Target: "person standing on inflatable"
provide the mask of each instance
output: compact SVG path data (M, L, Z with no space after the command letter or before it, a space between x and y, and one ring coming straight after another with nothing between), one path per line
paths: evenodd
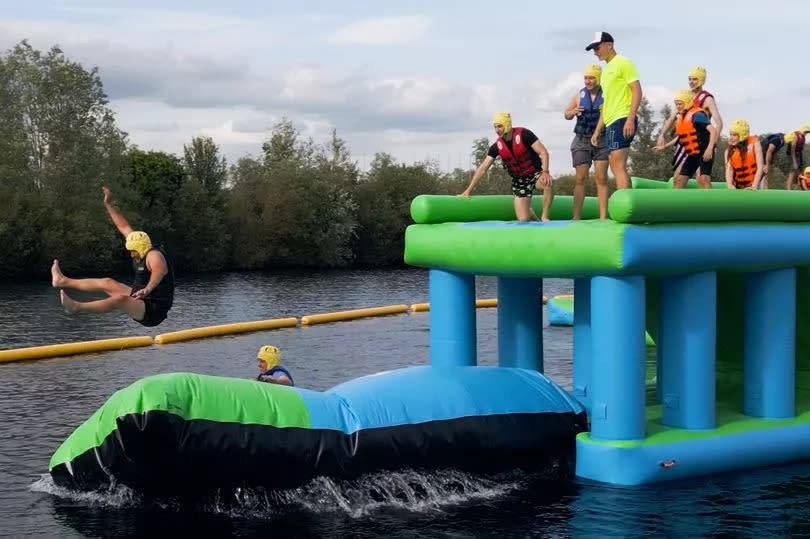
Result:
M628 152L638 126L637 112L642 98L642 91L637 70L629 59L616 53L614 47L614 39L608 32L596 32L592 42L586 47L586 51L593 50L598 59L607 63L602 72L601 83L604 99L601 115L592 138L592 144L598 147L603 125L605 127L606 145L609 152L609 166L616 180L617 189L631 188L627 165Z
M564 113L565 120L577 119L574 129L575 135L570 147L576 179L573 195L573 220L580 219L585 192L585 184L592 162L594 169L600 219L606 219L608 194L607 183L608 152L603 135L598 138L602 145L597 147L592 144L591 139L599 120L600 110L603 103L602 89L600 84L601 70L599 64L591 64L584 69L584 87L571 100Z
M701 188L711 188L711 176L706 174L702 168L704 164L712 162L714 148L717 138L717 132L711 124L706 112L694 102L692 92L686 88L676 92L673 100L676 110L675 131L680 151L684 152L685 157L675 178L673 184L673 188L685 188L689 178L695 175ZM654 149L658 151L663 149L660 143Z
M70 288L83 291L98 291L106 293L108 297L100 300L85 302L81 302L71 299L64 290L60 290L61 303L67 313L82 312L99 312L119 311L129 315L132 319L147 327L157 326L165 319L173 303L175 283L173 273L164 253L160 249L154 248L148 235L142 231L135 231L123 216L112 204L109 187L103 186L104 204L111 219L125 239L125 247L131 254L135 276L132 285L127 285L110 278L73 279L66 276L61 271L58 260L54 260L51 268L53 288Z
M730 125L728 144L725 154L726 181L729 189L740 189L757 190L761 181L764 165L761 145L757 137L750 135L750 128L748 122L744 120L736 120Z
M496 158L500 157L504 166L512 178L512 190L514 197L514 207L517 219L522 222L539 220L531 207L531 196L537 182L543 187L542 212L540 220L549 221L549 212L553 198L552 178L549 172L549 158L548 151L533 132L526 128L512 126L511 116L507 111L494 114L493 125L498 139L490 147L487 155L476 170L467 189L459 195L469 198L474 187Z
M791 190L798 173L804 169L804 162L803 153L805 142L805 136L810 130L810 124L805 124L798 130L792 133L786 134L786 139L785 141L787 148L786 150L791 159L791 167L787 179L787 189ZM792 140L788 143L788 137Z
M768 176L774 161L774 157L779 150L786 144L795 141L795 133L790 133L786 134L780 133L772 133L760 137L763 155L764 166L763 167L763 177L760 186L763 189L768 189Z
M260 348L257 357L257 365L260 373L255 380L259 381L289 386L295 386L291 375L287 369L280 365L281 357L280 350L276 347L271 345L267 345Z

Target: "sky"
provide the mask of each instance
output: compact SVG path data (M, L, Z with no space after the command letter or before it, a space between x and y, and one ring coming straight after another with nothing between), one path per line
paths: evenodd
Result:
M596 30L611 32L617 52L631 59L639 72L642 89L656 111L680 88L687 87L687 72L697 64L707 67L706 89L713 93L726 126L739 117L748 119L754 133L794 130L810 120L810 77L800 70L807 62L810 2L795 0L712 2L673 5L621 0L608 3L524 2L509 5L491 1L302 1L120 0L0 1L0 49L6 51L23 39L42 51L58 44L68 57L89 69L97 66L119 126L140 149L180 154L194 136L211 135L231 164L243 156L258 156L269 129L283 118L291 119L302 135L325 144L334 128L347 143L357 163L365 170L376 152L387 152L403 163L431 160L444 171L470 167L473 140L484 137L494 140L491 118L496 111L511 111L514 125L530 128L549 149L552 174L573 173L569 148L574 122L563 119L563 110L582 85L582 69L597 59L584 49Z

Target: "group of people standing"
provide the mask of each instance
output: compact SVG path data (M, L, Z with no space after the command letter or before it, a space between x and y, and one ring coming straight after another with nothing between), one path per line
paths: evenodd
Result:
M607 170L609 165L618 189L631 188L627 166L628 152L638 127L637 112L642 99L642 90L637 70L630 60L616 52L613 38L608 32L597 32L586 49L606 64L603 70L598 63L589 65L584 69L584 86L570 101L564 112L566 120L576 120L571 148L572 162L576 172L574 192L573 219L580 219L586 181L593 165L600 218L607 219ZM707 73L704 67L696 67L688 73L689 88L678 90L673 97L674 110L663 126L654 149L658 151L673 147L673 187L684 188L690 178L695 178L700 188L711 189L711 175L718 141L723 129L723 122L713 95L704 89ZM516 218L521 221L537 220L548 221L553 193L548 151L535 134L527 128L513 127L510 113L500 112L492 118L497 140L490 146L488 154L475 171L468 188L460 195L469 197L476 184L498 157L511 176ZM810 132L810 123L793 132L768 134L762 137L752 135L747 120L741 119L732 122L728 130L728 146L724 155L725 179L728 189L768 189L768 174L773 165L775 153L784 146L792 161L786 189L810 190L810 167L804 168L803 151L806 134ZM531 207L531 195L538 182L543 189L542 215L538 220Z

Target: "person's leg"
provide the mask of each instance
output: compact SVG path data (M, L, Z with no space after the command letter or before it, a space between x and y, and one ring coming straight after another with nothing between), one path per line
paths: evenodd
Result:
M52 286L55 288L70 288L83 291L100 291L105 293L110 296L117 295L129 295L131 292L131 287L110 278L97 278L77 279L69 278L63 274L59 265L58 260L54 260L51 270L52 274Z
M787 176L786 185L787 190L792 190L793 186L794 179L796 176L795 172L792 169L788 174Z
M673 188L677 189L681 189L685 188L688 181L689 177L681 174L675 177L673 181Z
M531 196L514 196L514 208L517 219L522 222L534 221L538 220L536 215L531 208Z
M610 151L609 160L610 168L615 178L617 189L627 189L631 187L629 176L627 170L627 165L628 147Z
M89 312L100 313L114 311L116 310L127 314L135 320L143 320L145 313L145 304L142 300L134 298L128 295L116 294L105 299L86 302L81 302L71 299L64 290L60 290L60 296L61 302L66 312L70 314L77 312Z
M585 182L588 176L589 170L589 164L580 164L575 167L575 184L573 192L573 213L572 217L575 221L581 218L581 212L585 194Z
M599 208L600 219L606 219L607 217L608 189L607 182L607 176L608 160L599 160L594 162L596 188Z
M543 188L542 203L542 212L539 220L543 222L550 222L550 209L553 201L554 195L552 186L548 186ZM533 220L538 220L536 215L532 211Z

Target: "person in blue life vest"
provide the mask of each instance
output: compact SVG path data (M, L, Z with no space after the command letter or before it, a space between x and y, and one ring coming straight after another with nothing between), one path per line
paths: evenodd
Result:
M512 178L512 188L516 218L521 222L534 221L550 221L549 213L553 197L552 178L549 172L549 158L548 151L533 132L523 127L513 127L510 112L499 112L494 115L493 126L498 139L490 146L487 155L475 171L468 187L459 196L469 198L476 184L497 158L501 159L504 167ZM531 197L537 183L543 188L542 212L539 220L531 207Z
M573 194L573 220L580 219L585 193L585 185L592 162L594 168L600 219L606 219L608 194L607 175L609 152L603 135L599 137L600 146L594 146L591 140L598 122L603 101L602 89L600 85L601 67L597 64L589 64L584 71L584 87L572 98L564 112L565 120L577 119L574 128L575 135L570 146L576 181Z
M270 345L265 345L260 348L257 357L257 365L259 370L259 374L255 380L259 381L289 386L295 386L291 375L287 369L280 365L281 357L281 352L277 347Z
M104 312L117 311L127 314L134 320L147 327L156 326L166 319L167 315L173 304L175 284L173 272L165 254L162 249L153 247L151 240L145 232L133 230L129 223L112 203L109 187L104 186L103 190L105 207L111 219L125 239L125 247L131 254L135 276L132 284L128 285L109 278L92 278L76 279L65 276L61 269L57 258L53 261L51 269L53 287L60 289L61 304L67 313L86 312L100 313ZM74 300L67 295L65 288L93 292L104 292L108 297L99 300L84 302Z

